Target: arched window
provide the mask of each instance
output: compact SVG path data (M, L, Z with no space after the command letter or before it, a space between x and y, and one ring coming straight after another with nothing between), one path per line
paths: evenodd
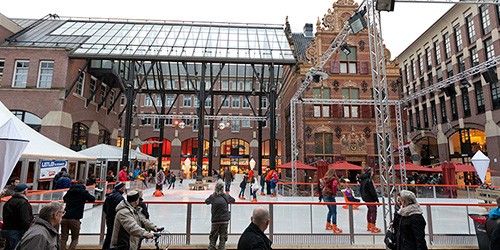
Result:
M78 151L86 148L87 146L88 136L89 130L87 126L82 123L76 122L78 123L74 123L72 129L71 144L70 148L76 151Z
M470 163L471 157L479 150L480 150L487 155L486 141L486 137L484 132L480 130L474 129L461 129L454 133L449 139L450 159L457 161L461 161L463 163Z
M110 145L111 143L111 133L104 129L102 129L99 131L98 144L106 144Z
M220 171L224 171L224 168L227 167L234 173L242 173L248 171L249 164L250 150L250 145L247 141L240 139L232 138L234 139L229 139L221 143L220 154L221 159L220 160Z
M11 112L18 118L26 124L35 130L39 132L40 132L41 126L41 121L43 120L34 114L26 111L20 110L12 110Z

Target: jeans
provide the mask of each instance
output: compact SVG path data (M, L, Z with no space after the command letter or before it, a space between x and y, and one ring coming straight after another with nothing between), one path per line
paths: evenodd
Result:
M251 187L250 189L250 195L253 196L254 199L256 199L256 195L258 191L258 190L253 191Z
M326 222L330 222L333 224L337 224L337 206L335 205L327 205L328 211L326 220L328 221ZM325 202L336 202L335 197L331 197L323 196L324 203Z
M239 194L239 196L245 197L244 196L245 192L245 188L241 188L241 190Z
M209 243L208 250L214 250L217 248L215 247L217 240L218 237L219 239L219 245L218 249L220 250L224 250L225 248L225 244L228 238L228 223L217 224L213 223L212 222L211 230L209 238Z
M26 231L22 230L2 230L1 232L3 237L7 240L6 247L5 245L5 250L14 250L16 246L20 241L23 235Z
M114 221L106 221L106 235L103 244L102 250L106 250L110 249L112 235L114 223Z
M270 181L266 180L266 187L267 195L271 195L271 188Z
M374 224L376 223L377 211L377 206L375 205L367 205L368 210L367 213L367 219L368 223L372 223Z
M61 240L60 249L63 250L69 249L70 250L75 250L78 243L79 236L81 224L80 220L76 219L62 219L61 224ZM71 231L71 242L69 246L70 247L67 247L67 243L69 234L69 231Z
M231 181L225 181L225 191L228 192L230 191Z

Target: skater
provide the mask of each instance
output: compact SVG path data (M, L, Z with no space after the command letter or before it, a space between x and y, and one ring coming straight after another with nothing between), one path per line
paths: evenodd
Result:
M323 178L318 178L318 188L319 202L322 202L323 198L322 190L323 190L324 185Z
M163 194L162 190L163 184L165 180L165 176L164 172L162 168L161 168L157 171L156 178L156 190L153 195L154 196L163 196Z
M261 190L260 195L265 196L266 194L264 192L265 186L265 182L266 174L264 171L260 177L260 182Z
M180 179L179 183L182 187L183 181L185 178L184 172L181 170L179 173L179 181Z
M335 170L329 169L325 174L323 178L324 182L323 194L323 198L325 202L336 202L335 198L338 190L338 179L336 175ZM332 230L334 234L339 234L343 231L337 227L337 209L336 205L327 205L328 209L326 227L325 225L325 230Z
M270 198L271 197L276 197L276 188L278 181L278 175L276 171L273 171L270 182L271 194Z
M259 191L260 187L257 181L255 175L250 181L250 195L254 197L253 198L251 201L252 202L257 202L257 192Z
M354 202L360 202L360 199L355 198L353 194L353 190L348 186L347 185L347 181L350 181L347 179L341 179L340 183L346 187L342 190L343 191L347 199L347 201Z
M361 184L361 196L364 202L378 202L378 197L372 181L373 171L371 167L365 167L361 176L360 174ZM367 213L367 219L368 223L367 227L367 231L370 231L374 233L380 233L381 229L376 227L377 207L376 205L367 205L368 210Z
M223 192L224 184L220 181L216 183L214 193L209 196L205 201L206 205L211 204L211 220L212 224L209 239L209 243L208 250L214 250L217 248L215 247L218 237L219 239L219 245L218 250L225 250L225 243L228 238L228 229L229 221L231 217L231 213L228 209L229 205L235 202L235 199L229 195Z
M231 183L234 179L234 177L231 171L226 166L223 178L225 182L225 190L226 194L229 194L231 185Z
M170 175L170 179L169 183L170 183L168 188L169 190L172 186L172 189L176 189L175 188L176 177L174 173L171 173Z
M247 183L248 179L247 180L247 176L248 175L244 174L243 178L240 184L240 192L238 198L242 200L246 200L244 196Z

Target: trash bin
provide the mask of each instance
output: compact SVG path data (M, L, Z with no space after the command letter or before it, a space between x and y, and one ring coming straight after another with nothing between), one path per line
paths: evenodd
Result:
M469 216L474 222L474 226L476 234L479 247L479 250L489 250L489 247L490 241L486 231L486 221L488 218L488 214L469 214Z

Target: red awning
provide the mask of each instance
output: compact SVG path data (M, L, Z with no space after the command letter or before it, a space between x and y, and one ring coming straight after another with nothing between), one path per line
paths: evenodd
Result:
M427 167L414 165L413 163L409 162L405 162L406 171L432 172L442 172L442 169L440 168L429 168ZM401 169L400 164L395 165L395 171L400 171Z
M298 161L295 161L295 165L297 169L312 170L317 170L317 168L313 166L308 166L310 165L305 164L300 161L296 160ZM277 167L278 168L287 169L291 169L292 167L292 162L288 162L288 163L283 164Z
M341 170L359 170L359 171L363 170L363 167L344 161L338 161L329 165L328 169Z

